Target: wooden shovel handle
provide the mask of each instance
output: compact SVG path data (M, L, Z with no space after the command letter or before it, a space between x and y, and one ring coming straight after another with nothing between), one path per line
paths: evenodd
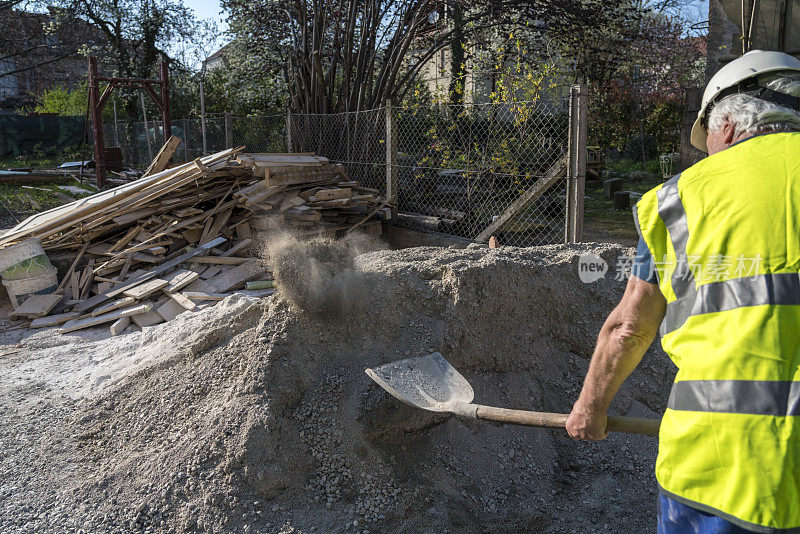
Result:
M524 426L565 428L568 415L564 414L518 410L478 405L475 413L477 419L487 420ZM612 432L620 432L658 436L660 420L654 419L608 416L607 421L607 431Z

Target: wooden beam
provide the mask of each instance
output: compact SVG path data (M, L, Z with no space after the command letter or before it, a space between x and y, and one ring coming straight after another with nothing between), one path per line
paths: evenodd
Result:
M129 326L131 321L130 317L126 316L127 317L122 317L116 320L110 327L111 336L115 336L121 334Z
M80 313L76 312L69 312L56 315L45 316L45 317L34 319L31 323L30 328L38 328L56 326L78 317Z
M265 272L268 269L263 265L261 261L254 259L216 276L208 281L210 285L217 289L217 292L223 293Z
M157 278L153 278L141 284L126 290L123 294L134 299L141 300L165 287L170 283L166 280L164 280Z
M63 295L55 293L51 294L33 295L29 297L18 307L11 312L11 317L22 316L33 318L38 318L47 315L61 300Z
M196 308L196 304L181 293L171 293L169 295L171 299L187 310L193 310Z
M207 264L230 265L240 265L246 263L251 260L251 258L247 258L227 256L199 256L192 259L192 262Z
M566 177L567 163L567 155L560 157L546 172L545 175L538 180L516 200L502 212L500 216L475 237L473 241L486 243L492 235L501 231L512 218L526 209L538 198L558 181Z
M167 168L167 166L172 159L177 149L182 142L182 139L176 136L171 136L161 148L143 175L145 177L161 172Z
M173 293L179 290L193 282L201 275L197 272L189 270L180 269L167 276L163 277L163 279L168 281L168 285L162 289L167 294Z

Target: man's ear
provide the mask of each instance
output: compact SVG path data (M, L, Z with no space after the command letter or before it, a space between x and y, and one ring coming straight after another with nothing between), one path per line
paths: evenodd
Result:
M733 124L730 121L726 120L723 124L720 130L720 140L726 149L734 143L735 131Z

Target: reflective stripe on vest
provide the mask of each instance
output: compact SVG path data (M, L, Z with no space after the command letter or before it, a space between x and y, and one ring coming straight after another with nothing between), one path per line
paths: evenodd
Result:
M769 273L749 277L710 283L697 288L684 297L668 304L666 314L661 326L662 336L674 331L684 324L689 317L704 314L730 310L743 307L765 305L800 305L800 273Z
M678 174L663 184L662 188L656 193L658 204L658 214L666 225L676 256L676 265L671 278L671 284L677 299L681 300L684 296L690 295L695 289L694 277L688 263L686 252L689 233L686 212L679 195L677 182L682 174Z
M687 380L673 383L667 407L674 410L779 416L800 416L800 382L794 381L707 380Z

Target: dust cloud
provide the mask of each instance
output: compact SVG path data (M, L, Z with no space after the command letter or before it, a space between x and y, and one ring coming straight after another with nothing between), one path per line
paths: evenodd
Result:
M354 265L354 258L360 254L387 248L379 239L362 234L349 234L340 240L317 238L302 241L288 232L262 243L260 255L270 262L276 284L292 307L305 313L320 316L337 317L347 313L359 294L359 274Z

